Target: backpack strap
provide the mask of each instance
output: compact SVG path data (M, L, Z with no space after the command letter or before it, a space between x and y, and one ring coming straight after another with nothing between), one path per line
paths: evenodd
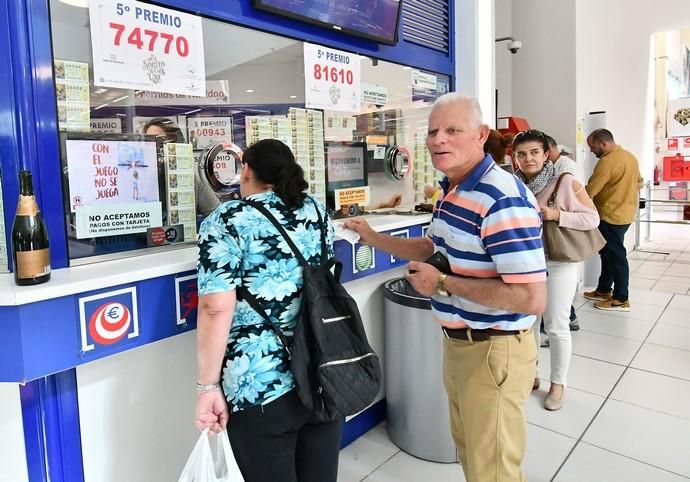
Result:
M274 226L283 237L304 269L310 266L299 249L292 240L284 228L263 204L250 199L244 199L244 202L253 207L263 214ZM328 256L326 240L326 228L317 205L313 198L309 197L313 204L317 214L319 227L321 234L321 257L320 264L324 265L327 261Z
M263 204L250 199L243 199L245 203L253 207L263 214L274 226L286 241L303 268L304 269L310 267L302 254L283 227ZM269 325L273 328L288 354L291 357L290 345L285 335L279 326L272 321L254 295L250 293L246 287L242 286L237 290L241 299L247 302L256 312L260 314ZM310 197L313 203L317 213L321 234L322 248L321 265L327 264L327 251L326 242L325 225L322 220L320 212L314 200ZM336 264L336 271L338 267Z
M269 325L273 328L284 347L290 358L292 354L290 348L291 346L286 336L279 326L271 320L254 295L251 294L248 289L242 286L236 290L240 293L240 299L246 301L256 312L260 314Z

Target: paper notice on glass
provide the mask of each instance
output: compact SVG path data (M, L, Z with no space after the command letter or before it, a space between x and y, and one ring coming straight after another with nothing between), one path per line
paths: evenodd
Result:
M137 203L79 206L75 209L76 239L92 238L146 232L149 228L162 226L161 202L141 202Z
M59 125L60 130L75 131L83 131L88 132L90 128L90 96L88 63L76 62L54 59L56 93Z
M361 108L361 61L359 55L322 46L305 43L304 48L305 82L305 104L307 108L328 109L336 111L353 112L359 112Z
M89 0L89 11L94 73L94 85L99 86L165 92L174 94L193 95L202 97L206 95L204 52L201 17L158 6L130 0Z
M164 149L164 156L166 168L166 189L168 205L167 225L184 224L184 241L196 241L196 207L194 183L194 162L192 145L187 143L167 143Z

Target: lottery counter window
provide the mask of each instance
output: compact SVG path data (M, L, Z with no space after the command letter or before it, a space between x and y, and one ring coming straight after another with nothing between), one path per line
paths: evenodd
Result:
M359 66L358 101L345 110L307 107L305 81L328 77L337 81L328 91L325 102L348 102L346 86L357 76L346 67L334 69L327 65L304 57L315 49L301 41L145 3L92 2L99 14L55 0L49 0L54 62L54 77L64 177L62 181L65 215L68 222L69 254L72 264L94 261L94 257L121 257L153 250L173 249L194 243L200 221L218 204L236 195L242 150L262 138L276 138L289 145L304 170L311 195L327 202L326 147L333 143L365 143L368 150L368 178L373 203L383 191L413 192L415 202L425 183L435 182L435 172L423 168L429 161L424 144L429 105L449 88L449 77L347 52L343 53ZM398 186L390 183L379 157L388 145L407 146L418 169ZM160 245L153 243L147 229L182 225L185 238ZM131 14L139 7L148 24L137 24ZM141 71L154 86L137 85Z

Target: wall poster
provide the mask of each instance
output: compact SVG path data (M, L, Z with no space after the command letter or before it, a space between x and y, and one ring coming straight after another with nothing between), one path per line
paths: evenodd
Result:
M69 203L70 209L75 215L75 226L78 239L144 232L149 228L162 225L162 209L159 195L157 143L153 141L135 140L109 140L105 138L69 139L65 140L65 150L70 198Z

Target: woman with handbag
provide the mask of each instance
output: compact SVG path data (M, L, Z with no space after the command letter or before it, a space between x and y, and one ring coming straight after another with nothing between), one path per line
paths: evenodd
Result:
M228 201L214 210L202 224L199 232L197 352L198 365L196 425L201 430L208 428L218 433L227 426L233 452L246 482L336 482L342 419L319 423L296 394L294 377L289 366L288 347L298 322L302 297L303 271L291 248L268 218L261 213L259 207L266 208L285 230L308 263L313 266L319 266L324 246L330 259L333 255L333 229L324 206L306 195L307 184L302 171L289 148L279 140L265 139L250 146L243 155L240 185L242 200Z
M587 238L592 230L596 231L599 221L597 210L582 185L569 172L558 175L552 162L548 160L548 145L546 136L539 130L526 130L515 135L512 148L514 159L519 167L518 176L536 196L544 223L542 233L547 261L547 303L544 314L545 328L550 340L551 384L543 406L548 410L558 410L563 407L565 386L572 350L572 341L569 325L570 306L576 291L578 279L578 260L584 259L589 250L593 254L601 247L579 238ZM533 329L539 347L539 319Z

